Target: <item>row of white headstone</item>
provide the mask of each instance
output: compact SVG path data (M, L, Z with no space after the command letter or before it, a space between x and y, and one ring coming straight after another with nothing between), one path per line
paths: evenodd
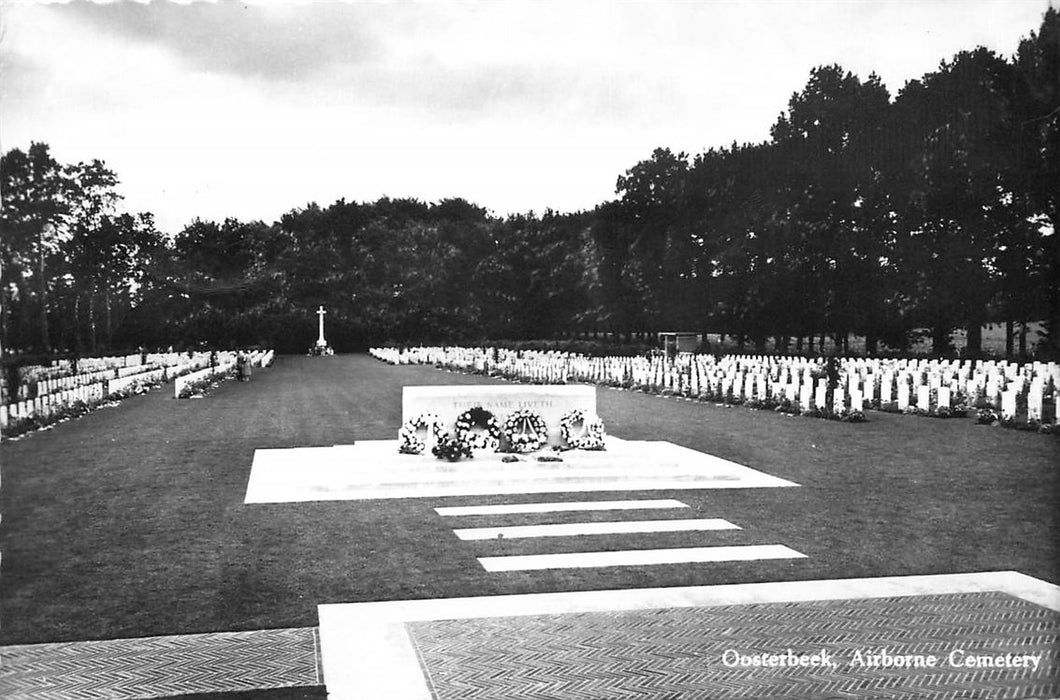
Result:
M106 369L82 372L73 375L37 380L37 396L32 399L25 399L0 406L0 428L5 428L13 421L38 417L47 417L78 402L89 404L98 403L136 383L152 384L174 378L175 396L191 377L204 371L213 374L230 369L235 363L235 353L225 352L216 353L217 367L210 368L211 353L201 352L190 355L186 353L151 353L146 364L140 364L141 356L135 355L137 364L118 364ZM252 353L251 359L257 366L266 366L272 362L274 351ZM101 363L97 362L90 366L99 367Z
M830 407L826 406L828 385L823 362L814 358L736 355L721 356L682 354L675 357L590 357L568 353L457 347L419 347L406 349L374 348L371 352L377 358L395 364L431 364L545 383L584 382L615 385L692 396L733 396L745 400L787 399L801 409L863 410L866 405L925 413L978 405L996 408L1003 418L1016 418L1018 407L1025 407L1028 420L1042 420L1045 397L1050 394L1059 405L1060 367L1055 363L1014 363L994 361L848 358L837 359L837 379Z
M236 357L235 353L218 353L216 364L179 376L174 380L173 389L174 398L180 398L181 394L187 386L204 379L209 379L215 376L224 374L236 367Z
M40 416L47 417L68 406L81 402L88 404L102 401L105 395L105 383L97 382L31 399L0 406L0 429L5 428L13 421Z
M209 353L199 352L167 352L81 358L77 362L75 371L73 362L68 359L57 360L48 365L32 365L19 368L20 382L16 397L8 397L3 403L13 403L37 396L43 396L99 382L105 379L120 378L145 372L157 367L174 367L182 365L203 366L209 362Z
M174 397L179 398L185 387L198 381L227 373L236 367L237 354L233 352L218 353L216 365L207 367L197 371L177 377L174 382ZM248 353L248 361L252 367L265 367L272 363L274 356L274 350L256 351Z
M76 363L78 372L87 373L130 367L152 362L143 362L143 354L138 354L107 356L87 357L78 359ZM31 365L20 368L20 375L24 384L66 376L74 373L74 361L67 359L58 359L47 365Z

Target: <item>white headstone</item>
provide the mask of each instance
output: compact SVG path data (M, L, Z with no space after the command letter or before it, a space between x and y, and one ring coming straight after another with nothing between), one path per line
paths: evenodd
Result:
M836 387L833 393L833 404L832 408L834 412L838 413L843 411L845 407L845 390L841 387Z
M917 409L925 412L930 410L930 386L921 386L917 387Z
M1040 383L1035 382L1031 384L1028 394L1028 421L1035 420L1040 421L1042 417L1043 403L1043 388Z
M938 390L938 404L939 408L950 408L951 394L951 390L946 387L940 387Z
M853 411L863 411L864 409L863 396L861 392L853 388L850 393L850 409Z
M897 405L898 409L904 411L909 407L910 393L910 389L909 384L901 383L898 385L897 396Z
M1003 419L1012 419L1016 417L1017 403L1017 392L1013 391L1004 391L1001 396L1001 415Z
M999 405L1001 391L999 383L996 379L992 378L986 383L985 397L992 407L998 407Z

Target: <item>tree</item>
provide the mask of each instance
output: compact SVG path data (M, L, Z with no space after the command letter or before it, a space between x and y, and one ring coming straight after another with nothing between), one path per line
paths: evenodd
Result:
M586 321L593 323L597 319L585 317L589 304L589 291L595 252L592 247L590 235L591 215L585 213L559 214L547 210L541 218L525 215L509 217L499 228L500 251L492 280L483 280L497 289L504 289L504 299L497 304L498 315L490 332L493 337L533 338L552 337L576 330Z
M627 248L622 273L640 300L638 318L640 325L661 323L667 326L681 322L681 311L689 297L690 273L693 240L689 225L688 155L684 153L675 154L667 148L657 148L649 159L635 165L618 178L616 185L618 224L626 230L623 235Z
M26 153L15 148L0 158L0 189L4 193L0 217L2 222L4 266L14 278L12 288L5 285L3 305L6 309L16 299L25 312L31 295L36 294L37 334L36 339L25 336L19 338L19 344L32 344L45 351L52 350L48 321L48 302L49 282L47 259L56 253L62 230L70 213L70 200L76 199L75 184L61 165L52 157L47 144L34 142ZM10 347L10 339L6 335L8 327L6 320L1 327L5 335L3 342L5 347Z
M771 131L784 171L780 184L784 193L777 219L787 229L793 249L802 251L802 273L814 281L815 293L806 301L821 312L815 323L822 332L827 327L845 349L849 331L862 331L872 338L881 301L886 296L878 266L887 244L886 199L881 197L879 183L882 176L883 138L890 111L890 95L875 74L863 82L837 65L815 67L805 88L790 99L787 113L781 115Z
M97 326L97 298L102 294L104 311L106 344L109 348L113 335L113 309L111 292L118 283L128 275L132 220L124 221L112 216L116 203L120 198L114 189L118 183L117 176L98 160L66 167L65 171L70 179L72 197L69 203L69 235L64 247L66 267L73 279L75 344L81 348L80 318L82 297L87 300L90 347L94 354L98 349Z
M255 330L256 322L272 304L279 289L277 278L266 254L277 235L275 229L260 222L242 222L228 218L223 223L195 220L176 236L173 247L173 258L169 264L172 294L171 312L175 315L185 343L207 342L228 347L258 343Z
M1011 66L991 52L983 48L958 54L952 62L944 62L938 71L906 85L895 102L902 130L911 141L904 189L909 193L903 208L904 225L909 234L902 264L916 271L915 292L921 320L931 327L936 354L951 351L951 330L962 325L968 328L968 351L976 355L980 350L980 331L996 289L998 264L995 256L1007 233L1021 228L1021 217L1013 202L1010 176L1014 143L1010 116Z
M1054 358L1060 354L1060 244L1057 234L1057 226L1060 219L1060 152L1060 71L1060 11L1050 6L1044 15L1040 30L1021 41L1014 61L1014 121L1019 161L1018 179L1013 187L1017 205L1021 205L1027 221L1032 229L1024 246L1015 241L1010 249L1015 252L1009 274L1020 273L1016 284L1008 285L1004 291L1008 318L1018 318L1017 310L1033 310L1040 298L1049 333L1043 343Z

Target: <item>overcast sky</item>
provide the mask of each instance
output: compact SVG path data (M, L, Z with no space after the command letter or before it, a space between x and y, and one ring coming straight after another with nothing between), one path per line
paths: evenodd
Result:
M982 45L1010 57L1023 37L1038 29L1050 0L762 1L741 2L341 3L44 4L3 2L0 6L0 149L27 148L32 140L47 142L62 163L101 158L119 175L126 211L154 211L161 229L174 234L194 217L276 220L282 213L310 202L370 201L384 195L433 201L460 195L498 214L588 209L613 196L616 177L660 146L695 154L714 146L767 140L770 126L816 65L837 63L863 78L875 70L893 94L959 51Z

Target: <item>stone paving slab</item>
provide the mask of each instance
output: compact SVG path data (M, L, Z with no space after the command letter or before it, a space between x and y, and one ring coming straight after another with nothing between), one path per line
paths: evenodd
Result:
M912 597L605 612L414 622L407 625L436 700L485 700L547 698L618 700L624 698L934 698L967 697L1019 698L1060 694L1057 672L1060 661L1060 614L1003 593L988 592Z
M242 632L196 634L96 641L0 646L0 696L6 700L126 700L157 698L196 693L235 692L322 684L318 655L319 646L317 628L290 628Z

